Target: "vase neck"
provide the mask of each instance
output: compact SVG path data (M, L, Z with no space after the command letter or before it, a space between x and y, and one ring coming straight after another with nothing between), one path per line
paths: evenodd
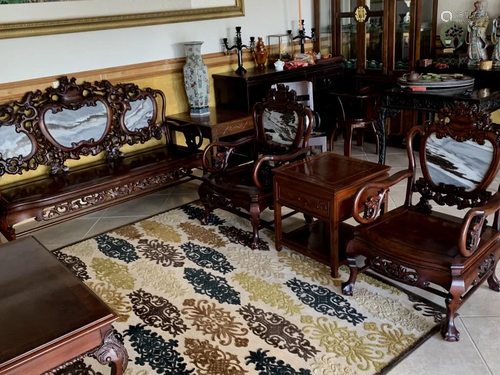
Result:
M185 46L185 50L186 56L197 55L201 55L201 50L202 42L198 43L186 43Z

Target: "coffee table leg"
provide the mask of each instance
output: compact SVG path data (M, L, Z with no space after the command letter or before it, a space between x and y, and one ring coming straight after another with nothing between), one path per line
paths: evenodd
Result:
M275 237L275 246L277 251L281 251L282 249L281 238L282 240L282 219L281 215L282 213L282 209L281 204L278 203L276 199L278 188L277 183L275 177L274 198L275 196L274 202L274 215Z
M112 368L111 375L123 375L127 367L128 361L128 354L125 348L115 335L112 329L105 333L101 346L88 355L94 357L101 365L109 364Z
M331 275L334 279L339 277L339 254L338 250L339 242L339 223L338 219L337 206L334 207L332 218L331 216L329 224L330 226L330 253L331 271Z

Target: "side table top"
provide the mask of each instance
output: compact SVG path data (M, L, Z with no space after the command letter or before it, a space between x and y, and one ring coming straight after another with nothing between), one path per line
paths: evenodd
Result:
M290 179L312 184L318 186L322 186L334 191L339 190L350 185L355 181L356 183L367 181L378 175L386 173L390 170L390 166L378 164L336 154L332 152L326 152L279 167L272 170L275 176L285 177Z
M201 126L211 127L228 122L244 118L251 117L251 114L245 112L230 110L214 107L210 107L210 113L206 115L198 116L191 116L190 112L185 112L169 115L168 114L167 119L181 122L186 123L195 123Z
M75 276L50 252L32 237L26 237L0 246L0 370L8 364L62 341L72 335L96 326L114 321L117 316L102 301ZM78 265L78 259L68 259L68 262Z

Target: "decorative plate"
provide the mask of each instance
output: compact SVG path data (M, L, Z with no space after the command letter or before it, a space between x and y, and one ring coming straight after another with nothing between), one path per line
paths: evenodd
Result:
M440 34L440 38L442 45L446 48L454 48L455 50L462 46L465 40L466 32L466 27L459 23L447 23L442 26Z
M407 87L411 86L416 87L425 87L429 89L433 89L450 88L459 87L470 86L474 84L474 77L458 74L433 74L430 79L423 79L422 76L419 80L410 82L405 79L407 78L398 78L398 84L401 86Z

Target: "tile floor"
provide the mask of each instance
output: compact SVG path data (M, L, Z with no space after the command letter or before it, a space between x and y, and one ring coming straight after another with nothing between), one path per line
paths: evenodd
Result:
M443 341L439 333L431 338L394 368L390 373L396 375L431 374L478 375L500 375L500 357L497 350L500 337L500 296L483 285L459 312L460 316L456 320L462 339L457 343L448 343ZM198 183L193 181L182 185L164 190L158 193L110 208L45 229L33 233L48 249L52 250L96 235L155 214L168 210L198 199L197 188ZM387 148L387 164L392 165L391 173L404 169L407 164L406 149ZM374 152L374 144L366 143L364 147L353 146L353 157L376 162L379 158ZM391 209L402 204L404 200L405 186L403 182L391 189L389 209ZM444 301L432 295L425 294L434 301L444 306ZM335 145L335 152L342 153L343 147L341 141ZM500 181L499 176L492 187L496 190ZM447 208L440 208L445 212L454 212Z

